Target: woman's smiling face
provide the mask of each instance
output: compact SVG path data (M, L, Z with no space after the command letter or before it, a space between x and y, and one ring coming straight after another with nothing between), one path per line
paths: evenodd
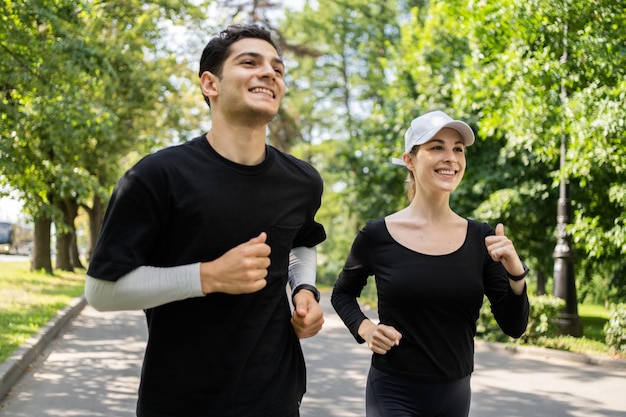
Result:
M413 171L417 187L427 190L434 191L443 191L452 192L458 185L463 177L466 166L465 147L460 135L455 129L449 128L443 128L430 140L420 146L415 155L405 160L408 164L409 169Z

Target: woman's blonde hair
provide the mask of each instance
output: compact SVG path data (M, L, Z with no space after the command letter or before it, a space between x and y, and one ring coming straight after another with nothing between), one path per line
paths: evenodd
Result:
M410 203L415 196L416 192L416 184L414 176L413 171L409 170L405 182L405 191L408 199ZM421 146L417 145L410 150L409 155L413 158L415 157L420 147Z

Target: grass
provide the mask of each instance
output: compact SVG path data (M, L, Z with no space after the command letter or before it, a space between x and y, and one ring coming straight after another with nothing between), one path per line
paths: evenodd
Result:
M605 341L605 337L603 329L605 324L609 318L609 311L604 306L598 305L579 305L579 315L583 324L583 329L584 337L592 340L604 342Z
M603 305L578 305L578 313L583 325L583 337L577 338L570 336L560 336L548 339L541 340L541 347L545 347L593 356L605 357L619 359L626 359L626 355L616 354L609 349L605 342L604 326L609 318L609 311Z
M0 363L4 362L17 348L34 335L62 309L68 305L73 299L83 293L84 277L84 272L77 272L55 271L54 275L48 275L42 272L30 272L30 265L28 261L0 262Z

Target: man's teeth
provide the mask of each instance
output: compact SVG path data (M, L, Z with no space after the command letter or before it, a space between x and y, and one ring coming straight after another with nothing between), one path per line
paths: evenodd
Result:
M273 97L273 93L271 90L263 88L255 88L251 90L251 92L256 93L263 93Z

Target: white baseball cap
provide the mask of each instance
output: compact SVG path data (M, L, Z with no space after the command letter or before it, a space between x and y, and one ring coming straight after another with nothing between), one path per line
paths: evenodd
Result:
M465 146L469 146L473 144L475 140L474 134L469 125L462 121L453 119L441 111L432 111L416 118L412 121L404 136L405 144L405 153L409 153L414 146L423 144L432 139L434 135L442 129L447 127L454 129L460 134ZM403 158L392 158L392 163L404 166L405 164Z

